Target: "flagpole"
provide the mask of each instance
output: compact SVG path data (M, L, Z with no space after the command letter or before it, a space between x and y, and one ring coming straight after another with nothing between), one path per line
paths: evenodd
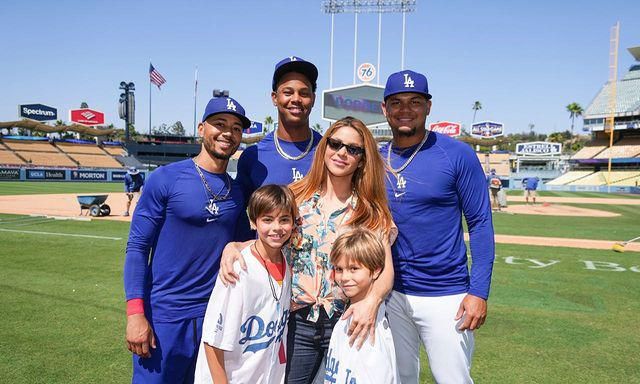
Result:
M194 96L194 107L193 128L193 136L195 139L196 135L196 126L197 106L197 98L198 78L198 67L196 64L195 75Z
M149 129L148 133L150 137L151 134L152 112L152 87L150 71L149 72ZM150 58L150 64L149 71L151 68L152 64Z

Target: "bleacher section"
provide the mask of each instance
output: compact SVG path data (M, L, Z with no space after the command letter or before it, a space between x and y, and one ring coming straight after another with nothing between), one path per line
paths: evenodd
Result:
M56 142L56 146L61 150L69 154L90 154L104 156L104 152L98 147L93 145L79 144L64 143L60 142Z
M103 149L107 152L113 156L123 156L127 153L125 151L122 147L118 147L104 146Z
M84 154L70 153L69 155L75 160L83 167L110 168L121 168L122 166L120 163L110 156L97 154Z
M572 156L575 159L590 159L597 155L601 152L605 150L609 143L604 140L595 140L579 150L577 153Z
M548 185L565 185L594 173L593 171L572 171L566 173L555 179L546 183Z
M607 148L596 156L593 158L598 159L606 159L610 157L613 158L631 158L640 155L640 139L623 139L616 143L610 148Z
M596 172L592 174L574 181L567 185L578 185L591 186L606 185L606 176L601 172Z
M122 168L122 164L116 160L115 156L118 156L125 153L122 147L108 147L109 150L104 150L96 145L71 143L58 141L51 143L47 141L13 140L5 140L1 140L0 151L0 164L15 165L42 166L65 167L116 168Z
M17 156L11 151L3 149L0 149L0 164L7 165L25 165L26 163Z
M4 144L12 150L18 152L22 151L35 152L52 152L54 153L59 152L56 148L47 142L39 141L32 142L26 141L19 141L21 142L13 141L4 141Z

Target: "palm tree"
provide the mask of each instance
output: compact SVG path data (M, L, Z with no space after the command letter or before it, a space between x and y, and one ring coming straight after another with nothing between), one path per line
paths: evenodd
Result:
M269 129L273 123L274 122L272 117L269 115L265 117L264 122L265 126L263 130L263 134L265 132L269 132L270 129Z
M475 123L476 115L478 110L482 109L482 105L480 101L475 101L472 108L474 111L473 119L472 124Z
M317 131L317 132L322 134L323 133L322 131L322 127L319 123L315 123L312 127L313 130Z
M574 102L566 106L566 110L570 113L571 123L571 137L573 140L574 132L574 122L576 117L582 116L584 110L578 103Z

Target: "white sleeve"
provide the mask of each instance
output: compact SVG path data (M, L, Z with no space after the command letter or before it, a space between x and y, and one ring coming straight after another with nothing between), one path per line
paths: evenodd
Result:
M210 297L203 323L202 341L211 346L227 351L231 351L238 345L239 331L241 325L243 308L244 297L243 293L245 288L243 282L247 280L246 274L237 263L234 266L236 273L240 275L239 281L234 285L224 286L219 277L217 278L215 286Z

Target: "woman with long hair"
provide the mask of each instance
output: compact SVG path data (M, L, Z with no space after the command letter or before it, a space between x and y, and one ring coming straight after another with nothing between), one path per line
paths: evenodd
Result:
M304 178L290 185L299 207L299 216L289 244L283 250L292 269L292 296L291 311L288 322L286 383L311 383L321 367L321 362L326 355L333 327L340 317L351 317L350 329L351 339L359 348L367 337L372 344L377 309L393 286L393 269L390 246L398 235L388 206L385 188L385 167L372 134L361 121L352 117L347 117L333 123L318 144L310 171ZM386 258L385 267L367 297L345 310L345 301L335 287L331 264L329 260L331 247L336 238L342 233L356 227L365 227L377 233L385 246ZM226 281L233 282L236 278L232 265L238 256L236 251L233 255L223 255L220 272Z

